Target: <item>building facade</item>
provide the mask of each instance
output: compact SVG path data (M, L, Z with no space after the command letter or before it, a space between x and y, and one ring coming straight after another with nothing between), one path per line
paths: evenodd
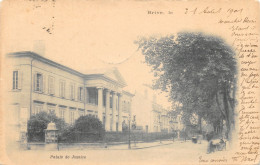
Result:
M9 65L8 74L9 75L8 80L7 94L9 99L8 104L8 112L10 115L12 123L19 131L27 131L26 125L27 121L31 116L40 112L40 111L53 112L59 117L63 119L66 123L73 124L77 118L83 115L92 115L98 118L103 124L106 131L122 131L122 125L123 121L128 119L129 115L131 115L131 105L133 94L123 90L123 88L127 85L118 70L114 68L89 71L85 73L82 73L43 57L33 52L15 52L7 55Z
M132 111L133 111L133 115L136 115L136 122L137 126L145 132L170 132L171 130L171 126L172 122L171 121L171 117L168 112L170 111L166 109L161 105L157 103L157 99L160 99L159 97L157 98L157 93L148 86L147 85L143 85L143 93L142 91L138 91L136 92L132 102L133 106Z

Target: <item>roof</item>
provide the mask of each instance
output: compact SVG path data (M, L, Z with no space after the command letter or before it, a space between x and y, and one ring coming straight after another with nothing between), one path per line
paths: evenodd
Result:
M108 80L110 80L119 84L120 84L121 87L125 87L127 85L124 79L116 67L108 68L103 68L92 70L88 70L83 73L76 70L68 67L64 65L58 63L44 57L34 52L28 51L23 51L19 52L16 52L10 53L9 52L8 57L18 57L16 58L23 57L29 57L48 64L58 68L62 70L66 71L86 79L97 78L97 77L100 78Z
M46 58L34 52L28 51L20 51L22 52L18 52L8 53L7 56L10 57L18 57L16 58L23 57L28 57L39 60L40 61L56 67L65 71L72 73L81 77L85 76L84 75L84 74L76 70L70 68L66 66L53 61Z
M111 80L113 80L120 84L121 84L122 87L125 87L126 85L126 83L124 79L116 67L111 67L113 68L102 68L90 70L85 71L86 78L91 78L93 76L101 76L105 78L107 78Z

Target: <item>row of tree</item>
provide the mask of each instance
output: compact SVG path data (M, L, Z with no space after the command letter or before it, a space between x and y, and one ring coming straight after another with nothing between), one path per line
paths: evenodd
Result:
M182 114L183 122L187 125L191 124L191 119L194 114L198 116L199 130L201 130L201 124L202 118L215 127L221 126L225 123L227 138L230 138L230 133L234 123L235 94L236 90L236 75L237 75L235 54L231 47L222 39L216 36L208 35L202 33L188 32L180 32L176 36L172 35L161 37L143 37L135 42L139 47L145 57L145 62L152 67L156 79L154 82L154 88L163 90L170 93L170 98L173 104L173 115Z

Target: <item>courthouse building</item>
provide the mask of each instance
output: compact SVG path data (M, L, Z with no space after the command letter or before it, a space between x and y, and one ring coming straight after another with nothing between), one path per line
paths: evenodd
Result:
M78 117L84 115L92 115L98 118L103 124L106 131L122 131L122 123L127 121L128 116L131 115L131 100L134 95L122 89L127 85L120 73L116 68L90 71L83 73L55 62L39 55L33 52L17 52L8 54L7 58L12 68L9 72L10 74L8 92L10 100L8 110L13 125L18 126L17 129L26 131L26 123L29 117L42 111L51 112L55 112L57 116L65 120L66 123L73 124Z

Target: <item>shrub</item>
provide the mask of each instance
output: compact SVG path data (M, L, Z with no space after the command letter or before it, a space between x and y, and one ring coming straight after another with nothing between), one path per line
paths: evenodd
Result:
M73 126L69 127L62 132L60 137L59 140L61 142L90 142L99 141L103 139L104 135L105 132L101 121L93 116L87 115L89 116L82 116L78 118Z
M58 118L55 114L56 113L51 113L41 112L37 114L32 116L31 117L28 121L28 141L31 142L44 142L45 138L45 131L44 131L47 127L47 126L51 121L55 123L56 124L56 128L60 131L62 131L66 128L66 124L63 119Z

